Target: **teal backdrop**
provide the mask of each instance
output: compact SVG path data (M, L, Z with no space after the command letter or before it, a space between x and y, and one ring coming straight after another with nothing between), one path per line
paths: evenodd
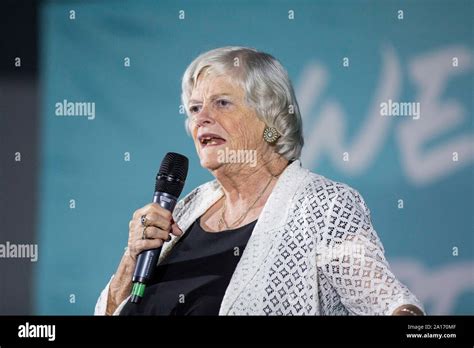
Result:
M164 153L171 151L183 153L190 158L190 170L184 194L213 177L199 165L192 141L184 130L184 116L180 111L181 76L188 65L199 53L218 47L232 45L253 47L274 55L287 69L294 84L302 112L306 144L302 159L303 165L315 172L350 185L362 194L371 210L373 223L383 243L394 272L422 300L429 314L474 314L473 165L474 157L473 110L473 1L59 1L44 2L41 11L41 73L42 101L38 229L39 260L35 267L35 314L92 314L97 297L115 270L127 243L129 221L134 210L150 202L156 173ZM381 116L380 103L391 101L420 103L420 118ZM95 103L95 117L59 117L55 105L65 101Z

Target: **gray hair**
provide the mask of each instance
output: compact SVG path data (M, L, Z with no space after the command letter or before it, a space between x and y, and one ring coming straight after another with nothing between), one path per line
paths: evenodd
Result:
M304 144L301 116L293 88L287 72L278 60L269 54L251 48L230 46L211 50L200 55L187 67L182 79L182 91L181 100L189 116L188 101L199 76L204 70L209 69L218 74L230 74L239 85L244 89L248 106L255 110L257 115L267 126L276 128L281 135L275 144L275 151L290 161L300 158L302 148ZM188 132L189 119L187 117L185 126Z

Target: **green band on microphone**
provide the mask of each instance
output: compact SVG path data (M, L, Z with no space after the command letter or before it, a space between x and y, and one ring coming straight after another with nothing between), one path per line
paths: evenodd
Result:
M137 282L133 284L132 293L131 295L134 296L144 297L143 296L145 288L145 284Z

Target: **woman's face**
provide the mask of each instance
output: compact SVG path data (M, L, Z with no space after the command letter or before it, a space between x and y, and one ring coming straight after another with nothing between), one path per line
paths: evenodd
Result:
M248 163L229 163L229 157L224 156L225 152L243 150L254 150L256 159L258 151L262 151L264 146L262 137L265 124L256 116L255 111L248 107L245 102L245 91L233 81L229 75L215 75L204 71L200 76L188 102L188 107L190 118L189 126L201 164L205 168L214 171L224 166L228 169L232 168L237 169L244 165L252 165Z

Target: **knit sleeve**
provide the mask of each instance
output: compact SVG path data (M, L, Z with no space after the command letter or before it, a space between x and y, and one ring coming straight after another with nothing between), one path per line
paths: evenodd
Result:
M318 271L325 284L321 284L322 312L326 314L337 314L343 306L348 314L357 315L391 315L397 307L406 304L412 304L423 310L422 305L406 286L399 281L392 272L384 255L384 248L371 222L370 212L361 195L354 189L347 187L333 197L325 218L325 226L320 234L317 244L317 259Z

